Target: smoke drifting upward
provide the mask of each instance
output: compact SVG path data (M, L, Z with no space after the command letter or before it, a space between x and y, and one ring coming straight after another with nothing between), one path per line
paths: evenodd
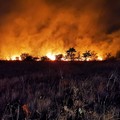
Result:
M75 0L77 1L69 0L0 0L0 58L4 58L9 57L13 55L19 55L26 52L36 56L40 56L45 55L49 52L58 53L63 53L70 47L75 47L76 50L82 52L86 50L94 50L102 55L107 52L112 52L110 53L115 54L117 50L120 50L120 0L115 0L117 1L111 0Z

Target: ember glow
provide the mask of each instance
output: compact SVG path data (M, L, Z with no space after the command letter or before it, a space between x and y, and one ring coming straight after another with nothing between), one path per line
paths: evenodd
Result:
M0 0L0 59L15 59L15 57L11 57L17 54L19 55L23 53L28 53L34 56L42 56L47 55L52 59L56 58L51 53L64 53L68 48L73 47L78 51L83 52L86 50L96 51L96 53L103 55L106 53L112 53L114 56L119 49L120 51L120 11L120 0L112 1L114 0L91 0L93 1L85 0L75 0L77 1L69 0L26 0L28 1L22 0ZM102 60L100 57L97 59ZM47 51L52 51L50 53Z

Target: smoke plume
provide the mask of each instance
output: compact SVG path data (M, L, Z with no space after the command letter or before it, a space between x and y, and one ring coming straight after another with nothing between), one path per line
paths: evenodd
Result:
M0 58L4 58L9 57L13 55L19 55L22 53L28 53L32 55L39 56L45 55L49 52L58 53L63 53L70 47L74 47L77 51L94 50L100 54L104 54L108 52L115 54L120 48L120 0L115 0L117 1L111 0L74 0L76 1L70 0L0 0Z

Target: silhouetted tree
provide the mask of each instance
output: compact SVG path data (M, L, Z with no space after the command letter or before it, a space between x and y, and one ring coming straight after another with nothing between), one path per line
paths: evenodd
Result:
M66 52L68 57L72 60L70 61L74 61L75 53L76 52L75 48L69 48Z
M21 60L25 60L29 55L28 53L23 53L20 55L21 59Z
M34 57L28 54L28 53L24 53L20 55L22 61L35 61L39 58L38 57Z
M35 58L30 55L28 56L23 60L26 61L36 61L33 59Z
M55 58L57 61L61 61L62 57L63 59L63 54L59 54L55 56Z
M88 57L89 59L92 55L91 51L90 50L85 52L84 51L83 56L86 62L88 59Z
M108 60L112 57L111 54L112 53L106 53L105 55L105 59Z
M91 54L91 60L97 60L98 57L96 52L94 51L92 51Z
M41 61L49 61L50 59L46 56L42 56L41 59Z
M105 60L110 61L115 61L116 59L116 57L112 56L111 53L106 53L105 56Z

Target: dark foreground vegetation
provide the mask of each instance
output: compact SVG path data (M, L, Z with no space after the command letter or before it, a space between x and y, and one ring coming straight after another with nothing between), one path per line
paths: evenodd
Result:
M95 62L0 62L0 119L7 120L26 120L24 119L33 120L119 120L120 118L120 61L109 62L103 61L105 62Z

